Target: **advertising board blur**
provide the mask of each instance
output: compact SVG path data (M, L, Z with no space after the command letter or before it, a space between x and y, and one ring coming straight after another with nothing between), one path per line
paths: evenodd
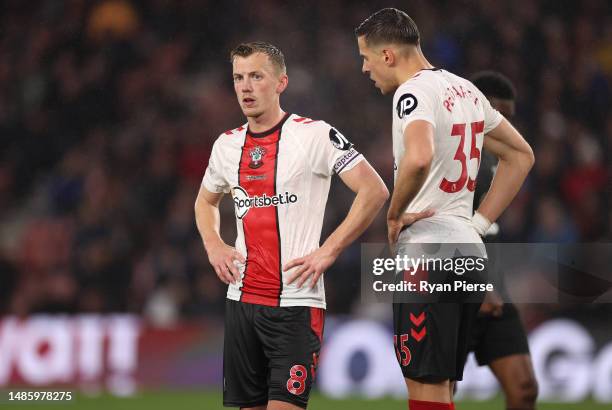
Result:
M80 315L76 316L34 316L23 319L5 317L0 323L0 386L26 386L31 387L66 386L86 392L108 391L117 395L131 395L139 389L217 389L222 383L222 365L223 328L220 322L184 322L170 328L155 328L133 315ZM593 331L576 321L564 318L546 321L532 331L529 336L531 352L539 384L541 401L575 402L591 397L600 402L612 402L612 329L597 329ZM327 319L325 341L318 373L317 387L325 394L337 398L357 395L366 398L389 396L406 397L405 386L395 358L390 327L377 321L335 317ZM498 394L499 387L488 369L477 366L472 356L466 367L464 381L459 384L458 396L485 400Z

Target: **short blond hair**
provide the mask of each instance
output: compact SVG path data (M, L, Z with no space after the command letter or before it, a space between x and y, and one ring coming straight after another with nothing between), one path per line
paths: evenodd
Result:
M230 53L230 62L233 63L235 57L247 57L255 53L262 53L266 55L274 66L280 71L278 72L286 73L286 68L284 56L281 50L277 47L269 43L258 41L254 42L242 43L235 47Z

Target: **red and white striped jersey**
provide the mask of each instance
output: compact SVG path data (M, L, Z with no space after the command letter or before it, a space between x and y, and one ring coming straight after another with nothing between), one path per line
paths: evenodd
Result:
M237 231L235 248L246 257L247 262L241 269L241 282L230 284L227 293L228 299L269 306L308 306L325 308L323 274L313 289L305 285L299 290L294 283L287 285L283 281L293 270L282 272L282 266L291 260L308 254L318 248L332 175L350 170L364 158L342 134L324 121L317 121L287 113L281 122L264 133L252 133L246 125L221 134L214 144L210 159L202 183L207 190L217 193L231 193L235 208Z
M393 147L396 179L398 165L405 154L404 133L409 123L416 120L425 120L434 126L434 154L429 174L422 188L404 212L418 212L430 209L436 211L434 216L416 222L402 233L399 240L403 242L430 243L481 243L481 239L470 223L473 212L473 199L483 143L486 134L502 122L502 115L492 107L484 95L468 80L441 69L426 69L419 72L397 89L394 96L393 113Z

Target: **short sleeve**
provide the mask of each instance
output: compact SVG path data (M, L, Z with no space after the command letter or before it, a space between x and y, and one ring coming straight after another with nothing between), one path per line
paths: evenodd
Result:
M340 174L351 169L364 159L362 155L358 152L350 141L340 132L335 128L324 122L320 122L317 126L313 128L314 135L310 137L310 143L306 146L308 158L314 173L326 176L330 176L334 174Z
M228 181L224 177L221 157L219 140L217 140L213 146L212 152L201 184L209 191L215 193L229 193L230 190Z
M478 90L482 104L484 115L484 134L487 134L499 125L504 117L499 111L492 107L488 99Z
M410 83L403 86L397 91L395 101L395 113L400 123L402 132L405 132L406 127L412 122L416 120L423 120L429 122L435 127L435 109L436 105L433 96L436 93L429 92L420 84L415 83L411 84Z

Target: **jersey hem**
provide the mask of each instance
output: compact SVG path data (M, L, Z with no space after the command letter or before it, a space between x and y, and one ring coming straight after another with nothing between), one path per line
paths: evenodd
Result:
M436 126L436 125L433 119L429 117L423 116L415 116L402 123L402 133L404 133L408 125L413 122L418 120L422 120L427 122L431 124L435 130Z
M280 305L275 304L273 307L311 307L320 308L326 310L326 304L327 303L315 300L305 301L299 300L301 301L283 300L281 298ZM271 305L257 303L247 302L243 300L240 300L240 296L236 295L231 295L227 294L226 299L227 299L243 303L255 304L265 306L269 306Z
M203 179L202 184L202 186L212 193L227 193L230 191L228 190L220 189L215 185L205 179Z
M496 128L500 125L504 118L504 117L500 112L499 119L493 122L490 128L487 132L482 132L486 135L487 134Z
M349 160L336 174L339 175L352 169L365 159L365 157L360 153L358 153L358 155Z

